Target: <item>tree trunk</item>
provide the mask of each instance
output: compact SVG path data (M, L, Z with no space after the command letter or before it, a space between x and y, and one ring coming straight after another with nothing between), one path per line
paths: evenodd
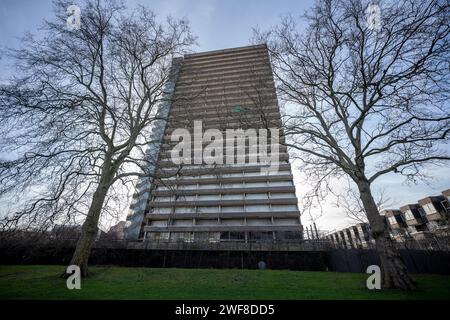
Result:
M98 186L93 196L92 200L85 222L83 223L81 235L79 239L74 253L71 260L70 265L76 265L80 267L80 272L82 277L86 277L88 274L88 261L93 243L94 243L98 232L98 224L104 202L108 191L110 187L113 174L109 170L110 166L104 165L102 169L102 175Z
M382 289L397 288L404 290L414 290L417 286L415 280L408 274L404 263L389 234L387 226L383 218L379 213L377 206L374 200L370 188L370 183L366 180L362 179L357 182L361 200L363 204L371 229L374 238L377 251L381 262L382 278Z

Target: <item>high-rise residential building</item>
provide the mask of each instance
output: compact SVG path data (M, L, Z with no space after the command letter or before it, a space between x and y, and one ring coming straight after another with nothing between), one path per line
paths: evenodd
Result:
M266 45L251 46L191 54L174 59L170 76L165 89L167 101L161 104L158 113L161 119L154 126L152 136L156 142L149 147L148 156L157 158L156 164L149 170L154 178L147 177L138 182L137 190L131 206L126 235L127 239L143 239L151 241L252 241L283 241L302 238L302 229L290 164L281 126L281 119L269 55ZM182 133L191 133L192 140L187 141L185 154L175 151L186 138L181 139ZM221 135L224 143L219 144L224 153L218 157L217 149L207 148L214 140L217 144ZM213 157L222 158L222 163L208 161ZM179 157L174 160L174 154L186 159L181 165ZM244 158L237 153L245 150Z

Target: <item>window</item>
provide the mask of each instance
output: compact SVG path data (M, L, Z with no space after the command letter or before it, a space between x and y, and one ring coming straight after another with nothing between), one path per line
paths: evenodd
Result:
M194 242L194 233L192 232L188 232L184 233L184 242Z
M297 206L295 205L272 205L272 211L278 212L283 211L289 212L290 211L297 211Z
M220 210L218 206L212 206L210 207L198 207L197 209L199 213L218 213Z
M254 193L256 194L247 193L245 198L248 200L257 199L268 199L268 197L267 193Z
M191 201L196 199L196 196L194 195L181 195L177 197L175 201L176 202Z
M247 204L245 212L266 212L270 211L270 206L268 205L248 205Z
M433 231L439 228L439 224L435 221L432 221L428 223L428 227L430 231Z
M243 173L241 172L237 172L239 173L232 173L224 174L221 176L225 178L232 177L242 177L243 175Z
M388 216L388 220L391 225L397 224L397 221L395 217L394 216L390 216L389 218Z
M223 194L222 196L222 200L242 200L243 198L243 194Z
M431 203L427 203L423 205L422 206L422 207L427 215L433 214L436 213L436 210L433 204Z
M175 213L195 213L195 208L193 207L176 207L175 209Z
M222 184L222 188L226 189L227 188L238 188L243 187L243 184L241 183L227 183L225 184L226 183Z
M170 233L166 232L162 232L161 234L160 232L160 240L169 240Z
M170 196L171 197L155 197L155 200L153 201L158 202L169 202L174 200L174 197Z
M245 175L246 176L261 176L261 172L259 171L255 172L245 172L244 176Z
M415 218L411 210L409 209L407 210L406 210L404 214L405 214L405 216L406 220L410 220L415 219Z
M263 187L267 186L267 183L265 182L246 182L245 186L250 187Z
M228 206L230 207L225 206L221 208L221 212L244 212L244 210L243 206Z
M151 222L151 226L158 227L166 227L167 225L167 220L156 220Z
M220 195L216 194L210 194L206 195L200 195L198 196L198 200L218 200L220 199Z
M215 189L219 188L219 185L217 184L200 184L199 186L198 184L198 189ZM195 187L191 188L193 189L197 188Z
M293 185L291 181L270 181L269 186L291 186Z
M153 208L152 211L152 213L159 214L167 214L171 212L171 208Z
M293 193L271 193L270 197L273 199L277 199L294 198L295 196L295 194Z

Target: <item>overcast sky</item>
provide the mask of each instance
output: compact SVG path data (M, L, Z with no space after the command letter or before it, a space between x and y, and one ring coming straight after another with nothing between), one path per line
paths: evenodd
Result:
M195 51L206 51L248 45L252 34L252 28L257 26L264 30L277 23L282 15L289 14L299 16L312 5L313 0L193 0L132 0L125 3L130 7L137 3L146 5L161 17L169 15L178 18L186 18L190 21L193 32L198 38L198 46ZM24 32L39 33L38 28L44 18L52 18L52 2L48 0L0 0L0 48L18 46L20 38ZM383 188L392 200L395 207L414 202L429 195L438 195L441 191L450 188L450 169L446 167L430 168L428 173L432 178L426 182L420 182L415 185L405 185L402 178L394 175L388 175L378 181L374 188L378 189ZM342 210L334 205L334 199L325 199L323 214L316 221L319 228L327 230L340 229L353 223L346 218ZM298 197L302 196L308 188L307 179L301 175L301 168L293 166ZM4 79L10 72L9 63L4 59L0 59L0 79ZM310 222L308 216L304 215L302 219L306 227ZM77 5L77 0L72 2ZM340 183L335 183L338 188ZM317 211L314 216L319 216Z

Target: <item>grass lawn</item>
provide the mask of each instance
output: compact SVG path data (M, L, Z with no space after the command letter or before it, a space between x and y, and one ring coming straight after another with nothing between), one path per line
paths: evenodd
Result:
M120 267L90 267L90 277L81 280L81 290L68 290L64 279L57 277L65 267L40 265L26 266L11 266L1 265L0 270L0 299L284 299L450 299L450 277L435 275L416 275L420 287L416 292L407 293L395 290L376 292L367 290L365 286L366 274L321 272L258 270L179 269L130 268Z

